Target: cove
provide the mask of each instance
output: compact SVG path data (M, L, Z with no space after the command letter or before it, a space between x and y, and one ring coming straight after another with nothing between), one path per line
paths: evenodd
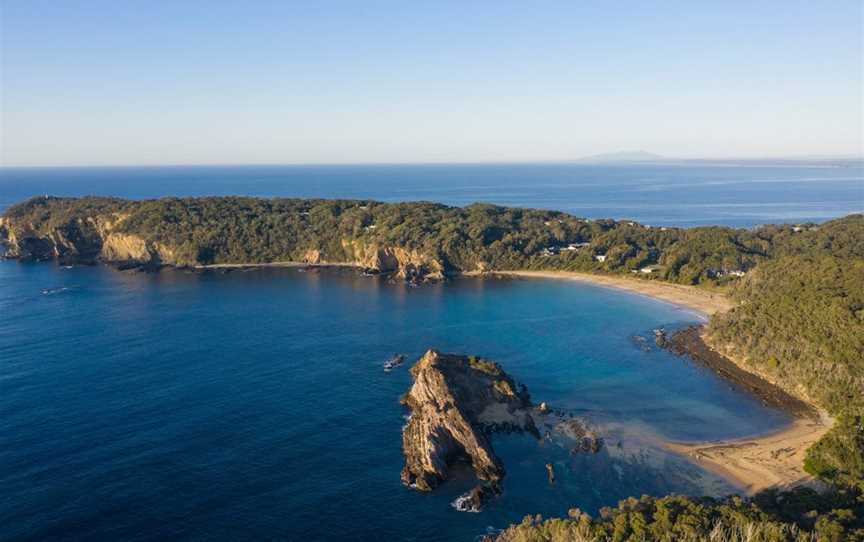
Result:
M167 269L153 274L120 272L103 267L73 267L3 261L0 267L0 477L7 498L0 500L0 539L109 538L128 540L274 538L299 539L464 540L517 521L527 514L562 515L573 506L593 514L627 496L648 493L724 494L736 489L656 445L657 439L704 440L754 435L782 427L789 417L732 388L709 372L661 350L643 351L631 338L658 327L696 322L696 314L649 298L585 284L540 279L518 280L468 278L414 288L349 271L266 269L195 273ZM400 485L401 431L405 412L398 401L410 383L407 367L429 348L489 357L529 388L532 398L586 417L602 429L607 444L599 454L570 456L569 451L518 435L492 437L507 471L503 494L478 514L457 513L449 504L474 483L467 470L429 495L418 494ZM385 374L381 365L396 352L407 356L404 367ZM548 484L544 464L556 464L556 484Z

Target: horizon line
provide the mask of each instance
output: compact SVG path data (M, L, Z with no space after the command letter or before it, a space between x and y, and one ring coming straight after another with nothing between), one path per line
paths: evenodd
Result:
M683 158L659 156L655 159L613 160L594 159L603 155L594 155L570 159L504 160L449 161L363 162L232 162L144 164L140 163L118 164L76 164L54 165L5 165L0 162L0 170L25 169L65 169L160 168L243 167L342 167L379 166L447 166L460 165L464 166L479 165L583 165L587 166L608 165L687 165L691 163L713 162L727 164L731 162L799 162L806 163L845 162L864 162L864 154L858 155L814 155L792 156L736 157L699 157Z

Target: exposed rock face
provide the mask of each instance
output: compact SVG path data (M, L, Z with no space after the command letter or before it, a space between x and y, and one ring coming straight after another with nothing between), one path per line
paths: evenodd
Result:
M143 235L124 231L124 222L129 216L121 213L110 213L71 218L64 222L53 222L49 219L39 223L0 216L0 241L6 248L6 257L38 261L57 259L65 263L93 263L99 261L125 266L153 267L162 265L191 266L210 262L207 258L149 238ZM345 238L341 242L343 254L327 254L320 248L300 248L293 254L286 255L286 260L325 265L329 263L350 264L412 282L436 281L445 278L445 264L437 257L417 250L381 244L370 240ZM235 263L269 263L252 261Z
M308 249L304 254L302 260L303 262L313 264L319 264L323 262L322 258L321 251L316 249Z
M489 433L496 430L527 431L540 438L532 417L530 399L526 389L517 385L497 364L471 357L443 354L430 349L410 370L414 383L402 401L412 410L408 422L403 429L403 448L405 463L401 476L404 483L422 491L429 491L447 478L449 466L456 461L469 461L477 477L487 483L495 490L505 471L501 462L495 454L488 438ZM472 496L472 507L476 500L487 495L488 491L477 491Z
M110 233L104 239L101 251L98 256L102 260L110 262L146 265L158 265L164 262L174 262L173 251L156 243L150 243L135 235L116 233Z
M443 263L437 259L421 253L416 250L409 250L399 247L383 246L358 240L342 239L342 247L349 254L349 258L364 268L383 273L391 273L399 278L412 281L429 280L440 280L444 278L445 271Z
M162 244L147 241L138 236L113 231L113 224L109 221L93 219L87 220L76 219L45 232L40 231L34 227L6 222L0 234L7 249L7 257L37 261L55 259L67 263L91 263L102 261L118 264L146 266L177 263L173 249Z
M98 254L101 248L101 240L99 234L90 222L82 220L71 220L46 232L41 232L34 224L18 224L6 218L0 218L0 239L7 248L7 257L38 261L57 259L68 261L88 260Z

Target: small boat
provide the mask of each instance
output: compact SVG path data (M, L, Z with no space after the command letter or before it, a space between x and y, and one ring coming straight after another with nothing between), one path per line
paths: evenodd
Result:
M404 355L396 354L391 359L384 363L384 371L389 372L403 363L404 359Z

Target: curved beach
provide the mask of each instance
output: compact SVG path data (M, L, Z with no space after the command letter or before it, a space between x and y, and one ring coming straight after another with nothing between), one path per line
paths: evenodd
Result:
M635 279L627 277L565 271L494 271L494 275L573 280L622 290L643 295L688 308L708 316L731 309L735 305L732 301L722 294L710 292L690 286L667 283L658 281Z
M723 477L749 494L771 487L789 487L816 483L813 477L804 471L803 465L807 449L822 437L833 425L833 419L823 410L817 408L818 416L808 416L793 412L796 417L791 425L781 430L760 436L711 442L686 443L662 441L663 448L684 456L701 467ZM694 287L644 280L576 272L554 271L502 271L495 274L508 276L571 280L624 290L682 306L706 316L727 311L735 304L723 294L704 291Z

